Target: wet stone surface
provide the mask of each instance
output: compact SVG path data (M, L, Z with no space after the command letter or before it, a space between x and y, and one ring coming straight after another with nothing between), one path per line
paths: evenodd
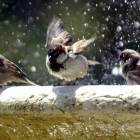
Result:
M54 114L30 114L26 113L22 114L0 114L0 139L3 140L7 139L14 140L32 139L37 140L43 140L48 139L53 140L57 139L58 140L66 140L64 139L71 140L79 140L79 139L83 140L88 139L92 140L101 139L101 140L114 139L120 140L131 139L136 140L134 139L139 139L140 135L140 113L138 112L128 112L118 113L120 112L112 113L111 112L105 113L80 113L78 114L74 112L70 113L71 112L62 112L64 113Z

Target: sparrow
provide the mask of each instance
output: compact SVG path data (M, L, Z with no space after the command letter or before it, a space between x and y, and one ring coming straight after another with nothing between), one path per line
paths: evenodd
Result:
M4 86L4 84L7 84L5 83L13 81L15 82L19 82L28 83L35 86L36 84L27 79L26 74L16 65L12 62L5 58L4 56L0 54L0 86Z
M48 27L46 41L47 56L46 59L46 65L50 74L62 80L56 85L61 85L61 84L64 80L66 81L70 81L75 80L75 82L80 78L84 77L87 73L88 65L92 65L99 64L99 62L95 61L88 60L82 55L81 54L84 50L90 43L94 42L95 38L96 37L92 37L92 38L87 40L85 39L78 41L72 45L68 46L68 44L72 41L72 37L69 32L68 32L64 29L62 21L58 18L54 16L50 23Z
M135 51L130 49L125 49L127 50L123 50L120 55L119 62L120 60L120 65L122 69L122 73L124 78L126 81L128 85L140 85L140 55L139 53Z

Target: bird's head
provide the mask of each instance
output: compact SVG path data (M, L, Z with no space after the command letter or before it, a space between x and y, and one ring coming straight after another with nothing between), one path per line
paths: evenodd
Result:
M48 57L49 61L53 62L51 61L58 61L56 62L60 64L63 63L65 61L68 55L67 54L67 49L65 48L66 47L61 44L52 44L49 46L48 53Z
M122 51L120 55L119 62L120 60L120 64L122 68L126 66L127 65L131 65L131 63L137 62L140 58L140 57L139 53L135 51L130 49L125 49L127 50Z

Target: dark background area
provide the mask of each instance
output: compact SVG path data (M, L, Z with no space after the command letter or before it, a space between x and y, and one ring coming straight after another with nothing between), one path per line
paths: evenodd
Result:
M108 84L112 85L121 84L125 84L125 82L121 75L117 61L120 52L116 49L119 47L130 48L140 52L139 46L140 38L140 7L139 9L140 2L137 0L133 1L129 0L73 0L15 0L0 0L0 53L8 59L12 61L20 67L24 72L28 74L28 78L36 83L40 85L49 85L55 83L59 81L59 79L52 76L48 73L46 66L46 50L44 46L46 41L46 35L47 27L50 21L54 15L62 19L65 29L71 33L73 37L73 42L83 38L90 39L94 34L98 37L95 42L90 45L84 52L83 55L92 60L96 60L102 63L102 65L94 66L89 66L88 74L83 78L79 80L77 84L81 85L98 84ZM22 85L24 84L18 83L11 83L8 85Z

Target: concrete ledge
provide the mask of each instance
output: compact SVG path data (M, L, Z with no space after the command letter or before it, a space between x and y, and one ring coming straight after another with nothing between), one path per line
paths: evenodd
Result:
M27 112L34 113L55 113L67 111L90 112L102 112L129 111L138 111L140 108L140 86L107 86L102 85L98 86L75 86L59 87L45 86L47 87L35 86L24 86L14 87L0 88L0 113L23 113Z

